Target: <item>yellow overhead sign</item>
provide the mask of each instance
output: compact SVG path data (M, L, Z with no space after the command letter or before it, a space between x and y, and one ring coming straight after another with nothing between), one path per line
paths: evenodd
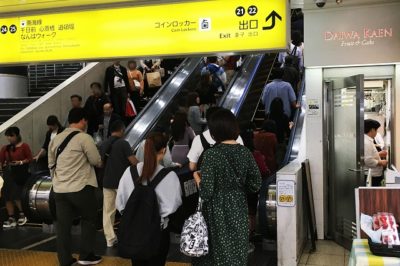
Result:
M284 49L287 45L288 35L288 8L286 0L257 0L251 1L222 0L218 1L204 1L131 7L42 15L28 16L0 19L0 63L4 64L55 61L69 61L107 59L116 58L204 54L249 51L258 51Z
M40 10L56 8L61 8L77 6L97 5L102 4L111 4L125 2L131 2L129 3L136 2L144 0L60 0L0 0L0 13L23 12L35 10ZM148 1L156 1L154 0L145 0Z

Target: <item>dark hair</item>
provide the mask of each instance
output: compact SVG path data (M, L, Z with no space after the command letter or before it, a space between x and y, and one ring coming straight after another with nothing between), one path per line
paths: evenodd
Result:
M58 119L55 115L50 115L49 117L48 115L47 121L48 122L46 122L48 126L58 126L56 127L60 128L62 127Z
M125 126L124 122L120 120L118 120L114 121L110 126L110 129L111 133L116 132L122 131L125 130Z
M216 106L211 106L213 107L208 108L206 112L206 120L209 121L212 115L216 112L224 108Z
M264 130L266 132L270 132L276 134L277 134L277 126L275 122L276 121L270 120L269 119L265 121L264 122L262 126L262 130Z
M144 149L144 158L143 169L138 181L142 183L144 180L149 181L153 175L157 167L157 155L162 149L167 147L168 139L163 133L154 132L149 134L149 135L146 139Z
M243 141L245 147L246 147L252 152L254 152L255 149L253 140L254 138L254 128L251 122L249 123L248 122L240 124L240 135Z
M274 67L271 72L271 78L274 79L282 79L284 74L284 70L280 67Z
M80 102L81 100L82 102L82 97L80 95L74 94L75 95L71 95L70 97L71 101L73 98L78 98Z
M208 57L207 59L209 63L217 63L218 61L218 57L216 56L211 56L213 57Z
M298 31L293 31L291 35L292 43L292 44L296 46L300 46L301 44L301 33Z
M285 59L285 65L291 65L293 62L293 57L291 56L286 56Z
M18 127L11 127L7 128L5 132L5 136L18 136L20 135L20 131Z
M137 67L137 62L133 60L128 61L128 65L127 63L128 67L130 64L135 64Z
M198 104L196 100L199 96L200 95L196 92L192 92L187 95L187 106L189 107L193 106L197 106Z
M22 140L22 138L20 134L20 129L17 127L10 127L8 128L7 128L5 132L5 136L11 136L9 137L16 136L17 138L17 143L21 142Z
M218 143L227 140L236 140L238 137L240 132L238 123L234 114L230 111L226 109L222 109L215 112L210 118L208 122L208 126L210 131L210 133L214 140Z
M187 118L187 114L184 112L177 112L174 117L173 121L171 125L171 134L174 141L178 141L183 139L184 137L185 132L188 125Z
M381 125L378 121L371 119L366 119L364 122L364 133L366 134L368 133L373 129L377 130Z
M74 108L72 109L71 109L68 115L68 122L69 124L78 123L83 119L87 120L87 116L85 110L82 108Z
M101 84L98 82L93 82L90 84L90 88L93 88L95 86L99 88L100 90L102 88Z
M269 112L270 117L278 118L282 116L284 113L284 107L282 99L279 97L277 97L273 99L270 105L270 109Z

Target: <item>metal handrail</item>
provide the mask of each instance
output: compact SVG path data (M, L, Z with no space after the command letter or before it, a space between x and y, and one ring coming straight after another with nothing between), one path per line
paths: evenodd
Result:
M135 150L143 139L158 122L163 113L172 103L176 95L183 89L184 85L195 71L200 69L203 61L202 58L186 58L185 60L150 100L144 108L131 123L127 128L125 132L125 138L134 150Z
M242 66L236 77L235 82L231 83L230 89L225 92L224 97L220 102L219 106L230 110L237 116L241 109L243 101L245 100L248 94L252 84L258 68L262 61L264 57L261 53L256 55L250 55L246 57L245 61ZM234 101L234 104L232 104L234 96L228 96L232 94L234 89L242 91L238 99L236 94L237 101ZM254 60L256 61L255 65L251 66ZM251 67L251 69L247 68Z
M252 118L252 120L250 121L254 121L254 119L257 113L258 109L259 106L261 101L262 101L262 94L258 101L257 106L257 107L254 112ZM277 54L273 62L273 66L278 58L278 55L280 54ZM267 84L269 80L268 78L267 78L264 84L264 89ZM271 68L269 72L268 77L270 77L271 73L273 68Z
M297 100L300 106L301 107L297 109L295 113L294 120L294 125L292 129L290 134L286 153L283 161L281 165L281 167L285 166L286 165L297 157L298 151L294 154L293 148L295 144L299 144L301 131L304 121L304 110L302 113L302 107L304 103L303 98L305 91L305 75L303 72L301 84L301 88Z

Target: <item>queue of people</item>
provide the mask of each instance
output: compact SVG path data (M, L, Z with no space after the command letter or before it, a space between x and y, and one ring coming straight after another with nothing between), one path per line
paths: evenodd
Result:
M127 142L123 139L126 123L121 115L121 106L114 108L120 103L127 85L132 83L119 74L125 69L116 62L108 71L109 77L113 75L114 82L108 82L108 90L112 95L110 100L99 83L91 83L92 94L82 108L82 97L75 95L71 98L72 108L68 115L65 129L54 115L47 118L48 131L41 149L33 159L28 145L23 143L18 128L10 128L6 133L10 143L0 151L0 161L4 169L9 166L20 166L27 167L31 161L46 157L52 178L57 212L57 251L60 265L71 265L77 262L84 265L92 265L100 263L102 258L94 253L97 207L95 189L101 185L103 192L103 226L107 247L112 248L125 243L113 229L117 209L124 216L131 208L130 198L145 185L151 185L155 178L158 184L153 187L158 200L161 232L156 252L149 258L131 257L133 265L164 265L169 248L169 236L168 219L182 204L182 195L180 182L176 172L162 169L187 167L194 172L194 178L200 189L200 195L203 200L204 214L210 231L211 251L209 255L193 260L194 265L218 265L227 261L237 265L246 265L250 237L255 229L256 206L261 182L270 172L267 166L264 154L256 150L253 140L255 134L240 136L240 129L235 117L230 111L216 106L214 100L202 102L198 93L189 94L187 108L174 114L169 130L156 128L143 140L135 154ZM10 218L4 223L4 227L15 227L16 223L23 225L27 220L23 212L20 200L21 185L5 175L5 184L1 195L7 199L7 209ZM81 218L81 248L78 260L72 256L71 231L73 220L78 214ZM209 67L203 74L209 82L211 98L218 97L222 86L212 85L215 74L222 72L212 58ZM101 130L103 141L97 146L92 135ZM96 173L95 168L102 169L101 181ZM141 94L143 79L136 88ZM19 209L18 217L15 218L14 209ZM30 173L26 171L24 183ZM134 63L129 68L134 73ZM171 137L164 132L171 131ZM229 209L224 205L229 202ZM225 218L231 222L225 223Z

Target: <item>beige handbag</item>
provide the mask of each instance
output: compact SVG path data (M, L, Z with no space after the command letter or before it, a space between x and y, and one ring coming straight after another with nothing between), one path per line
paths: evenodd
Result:
M161 87L162 86L161 75L159 72L155 71L156 72L150 72L146 73L146 77L148 84L149 88Z
M165 77L165 69L163 68L158 68L154 70L158 72L159 72L161 77L163 77L161 78Z

